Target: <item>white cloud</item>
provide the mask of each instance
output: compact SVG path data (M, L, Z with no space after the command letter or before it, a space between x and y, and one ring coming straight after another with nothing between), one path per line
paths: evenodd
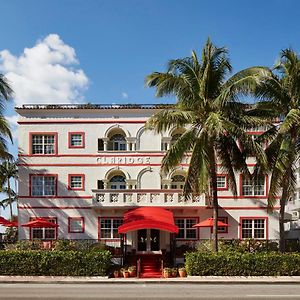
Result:
M122 96L125 100L126 99L128 98L128 94L126 92L122 92Z
M14 99L16 105L32 103L77 103L83 101L83 91L87 88L89 81L83 70L78 67L78 62L74 48L64 43L57 34L50 34L45 38L37 42L32 48L25 48L20 56L12 55L9 50L0 51L0 72L4 74L8 79L14 91Z

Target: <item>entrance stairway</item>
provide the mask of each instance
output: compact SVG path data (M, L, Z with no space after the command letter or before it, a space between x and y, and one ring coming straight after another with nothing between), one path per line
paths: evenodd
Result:
M141 257L141 273L140 277L143 278L158 278L162 277L161 262L161 256L155 255L146 255Z

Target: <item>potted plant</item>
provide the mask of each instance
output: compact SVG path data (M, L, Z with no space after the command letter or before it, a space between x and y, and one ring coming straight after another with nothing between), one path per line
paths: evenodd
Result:
M129 271L126 269L124 269L123 274L124 278L129 278Z
M130 277L136 277L136 266L132 265L134 266L130 266L128 269L128 270Z
M185 267L181 267L180 269L179 267L179 273L180 277L186 277L187 275Z
M172 275L172 269L170 268L164 268L163 270L163 274L164 278L170 278Z
M172 268L172 277L177 277L178 272L177 268Z

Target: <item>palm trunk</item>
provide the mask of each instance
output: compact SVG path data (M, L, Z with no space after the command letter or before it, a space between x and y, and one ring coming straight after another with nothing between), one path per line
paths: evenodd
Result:
M218 252L218 202L217 183L217 176L216 169L215 158L214 156L214 161L211 168L211 180L212 184L213 204L213 217L214 221L213 228L213 235L212 239L213 243L213 250L214 252Z
M280 207L279 226L279 251L283 253L284 251L285 253L285 235L284 224L285 212L285 208L288 196L288 188L290 184L291 172L292 172L291 167L291 165L290 164L286 171L285 177L283 181L283 187L282 194L280 200Z
M8 186L8 196L9 200L10 214L10 220L13 221L13 213L12 208L11 193L10 184L10 180L9 178L7 182Z

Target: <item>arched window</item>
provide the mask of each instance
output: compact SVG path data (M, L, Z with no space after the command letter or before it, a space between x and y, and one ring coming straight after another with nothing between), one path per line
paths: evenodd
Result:
M185 177L182 175L174 175L172 178L171 188L174 189L183 189L185 181Z
M179 139L182 134L176 134L172 136L171 141L171 145L175 144L175 142Z
M126 143L125 136L124 136L121 134L114 134L110 139L110 149L108 150L119 151L126 151Z
M109 182L109 188L112 189L126 189L126 186L125 177L121 175L116 175L112 177Z

